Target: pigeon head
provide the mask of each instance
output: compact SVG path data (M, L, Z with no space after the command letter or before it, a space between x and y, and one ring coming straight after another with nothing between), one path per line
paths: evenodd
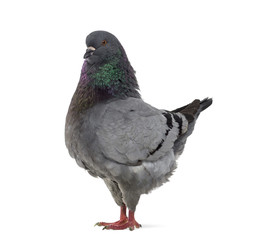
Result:
M112 34L108 32L104 31L94 31L87 36L86 41L87 49L85 55L84 54L84 59L86 59L88 64L92 65L93 64L97 64L105 62L113 58L113 57L117 57L125 55L124 51L122 46L116 37Z
M96 31L89 34L86 39L87 50L84 56L85 60L81 72L78 90L87 106L92 106L98 102L105 101L112 98L118 98L123 99L130 97L140 98L139 88L135 74L135 72L128 59L124 49L116 37L111 33L104 31Z

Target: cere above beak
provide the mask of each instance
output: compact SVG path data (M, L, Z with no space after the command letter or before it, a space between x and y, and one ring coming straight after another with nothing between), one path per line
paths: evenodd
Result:
M84 59L86 59L93 55L93 54L96 49L94 47L90 46L87 48L85 55L84 53Z

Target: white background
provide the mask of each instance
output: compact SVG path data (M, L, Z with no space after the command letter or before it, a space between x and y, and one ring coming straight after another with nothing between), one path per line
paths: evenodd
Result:
M0 138L1 142L0 171L0 239L125 239L141 237L147 239L153 239L160 236L170 239L253 239L253 202L252 191L253 187L252 126L253 34L252 1L199 0L189 1L114 1L110 0L102 1L30 1L1 1L0 6L1 41L0 48L0 105ZM103 231L98 227L92 227L97 221L115 221L119 216L119 210L102 181L91 177L87 172L77 166L74 160L70 158L64 144L64 122L69 103L78 81L85 50L85 36L95 30L107 30L116 35L123 45L133 66L137 73L143 99L158 108L174 109L192 101L196 98L213 97L214 104L200 116L193 135L189 139L184 153L180 159L178 168L170 182L148 195L142 196L136 211L136 219L143 225L142 229L134 231Z

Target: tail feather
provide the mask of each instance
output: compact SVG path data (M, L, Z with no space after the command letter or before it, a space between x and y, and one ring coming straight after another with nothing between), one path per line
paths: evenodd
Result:
M176 112L181 113L185 116L188 122L188 127L187 131L183 134L175 141L174 148L176 155L180 155L183 151L187 138L191 135L194 129L195 124L198 117L200 113L210 106L212 103L212 98L206 98L201 101L197 99L193 101L193 102L183 107L177 109L171 112Z
M202 112L203 111L211 105L213 101L212 98L206 98L200 102L200 112Z
M190 122L189 123L197 119L200 113L210 106L212 103L212 98L206 98L201 101L197 99L195 100L191 103L183 107L177 109L171 112L179 112L185 115L186 119Z

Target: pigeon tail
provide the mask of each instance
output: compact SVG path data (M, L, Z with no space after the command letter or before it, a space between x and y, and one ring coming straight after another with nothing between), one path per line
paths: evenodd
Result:
M191 103L187 105L177 109L172 112L178 112L184 115L186 118L188 122L188 127L187 131L176 140L174 145L174 149L178 156L182 154L187 138L191 135L194 129L196 121L200 113L210 106L212 103L212 98L206 98L201 101L197 99L195 100Z
M188 121L190 123L194 121L198 118L199 114L207 108L212 104L212 98L206 98L201 101L198 99L196 99L191 103L187 105L177 109L171 112L179 112L183 114L185 114L184 115Z
M211 105L213 101L212 98L206 98L200 102L200 112L204 111L206 109Z

